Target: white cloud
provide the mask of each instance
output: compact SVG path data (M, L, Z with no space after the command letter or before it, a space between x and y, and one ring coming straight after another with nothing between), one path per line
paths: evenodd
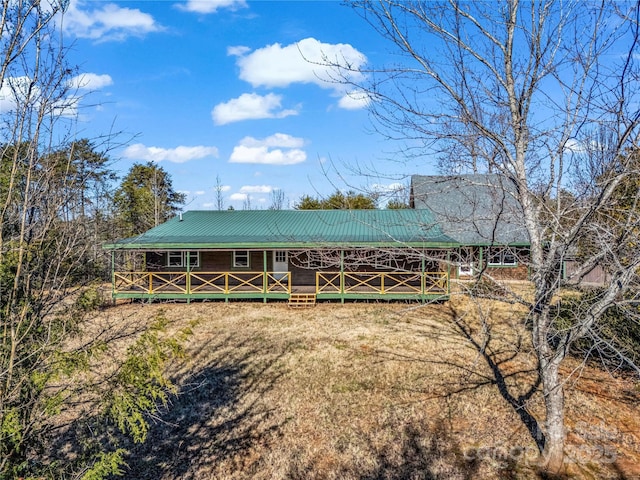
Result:
M404 191L407 187L403 184L398 182L394 182L386 185L384 184L371 184L371 190L375 192L382 193L395 193Z
M393 182L388 184L372 184L370 187L370 192L378 195L378 202L382 205L386 205L390 201L406 202L408 199L407 185L399 182Z
M5 77L0 87L0 113L12 112L18 109L33 108L44 108L47 114L60 117L75 117L77 113L79 98L72 95L51 101L50 99L43 96L41 88L27 76L20 76L18 77Z
M231 190L231 186L229 185L221 185L219 188L221 192L226 192ZM217 188L214 188L214 191L217 191Z
M234 11L242 8L246 8L247 4L245 0L188 0L185 4L181 3L176 4L176 7L184 11L203 14L216 13L218 9L222 9L225 8Z
M286 87L295 83L311 83L323 88L333 90L335 94L343 98L339 103L339 107L352 109L362 102L362 95L349 94L349 99L344 98L347 93L347 87L341 80L341 75L347 76L350 80L355 82L363 80L364 76L357 71L367 62L366 56L349 44L333 44L323 43L314 38L306 38L296 43L284 46L277 43L252 51L244 47L228 47L228 54L238 56L237 63L240 68L240 78L248 82L254 87ZM337 70L337 65L342 67L341 72Z
M172 149L168 149L157 147L148 147L142 144L135 144L126 148L123 154L125 158L140 160L159 162L164 160L177 163L183 163L192 160L211 156L218 157L218 150L216 147L194 146L179 146Z
M578 140L574 138L571 138L565 143L564 150L570 152L574 154L581 154L585 153L589 151L600 150L601 148L597 141L591 140Z
M202 207L206 208L210 208L215 206L216 204L213 202L207 202L202 204Z
M198 191L197 191L193 194L198 195L204 195L205 193L205 191L200 190Z
M265 147L258 147L250 148L242 146L236 146L233 151L230 160L231 163L245 163L260 164L283 165L291 165L304 162L306 159L306 153L301 150L295 150L283 151L279 149L269 150Z
M235 194L231 194L229 198L233 201L244 201L248 199L248 195L244 193L233 193Z
M246 185L248 186L243 186L240 188L240 192L249 194L252 193L269 193L274 189L270 186L266 185Z
M71 88L79 90L97 90L113 84L112 78L106 74L85 73L76 76L69 80L68 84Z
M251 51L251 48L250 48L246 46L230 46L228 47L227 48L227 54L230 56L241 56Z
M77 117L81 97L73 94L52 101L42 96L42 91L38 85L33 83L31 78L27 76L19 77L5 77L0 88L0 113L12 111L19 107L24 108L27 104L40 106L40 102L51 102L42 106L49 107L48 114L65 117ZM109 75L100 75L93 73L84 73L76 76L68 80L67 86L76 91L81 90L87 91L99 89L114 83Z
M253 93L250 94L246 93L239 97L220 104L216 105L212 111L212 117L216 125L222 125L234 122L251 119L278 118L283 118L292 115L297 115L299 111L292 109L281 110L281 104L282 96L271 93L264 96Z
M339 107L345 109L350 110L354 110L361 109L367 107L370 103L370 97L365 92L361 91L349 91L344 94L340 99L338 103Z
M233 163L267 164L274 165L291 165L301 163L306 160L306 152L300 148L304 145L304 140L300 138L295 137L285 134L278 133L264 139L256 139L252 137L245 137L234 148L229 161Z
M28 94L31 79L26 76L5 78L0 86L0 112L3 113L15 110L20 100L24 100Z
M85 1L71 1L62 21L64 30L80 38L86 38L96 40L100 42L116 40L120 41L130 36L142 37L148 33L159 31L163 29L150 14L145 13L140 10L120 6L114 3L99 4L100 8L90 9L85 7Z
M54 103L49 111L50 115L57 117L61 117L74 118L78 116L78 108L80 101L79 97L71 96L64 99L62 99Z
M304 139L286 134L278 133L275 134L260 140L249 136L242 139L240 143L243 145L250 147L258 147L263 146L272 147L295 148L300 148L305 145Z

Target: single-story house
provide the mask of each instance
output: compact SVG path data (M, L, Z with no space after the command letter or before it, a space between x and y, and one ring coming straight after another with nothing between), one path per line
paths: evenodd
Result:
M188 211L136 237L120 240L104 246L112 255L113 298L182 299L291 299L310 297L314 299L413 299L422 301L448 298L451 279L464 279L484 274L496 279L523 280L528 278L529 238L522 222L523 215L515 196L515 185L503 176L491 174L446 176L411 176L410 209L392 210L298 210Z
M315 299L406 299L422 301L449 298L450 256L459 249L459 242L443 232L430 210L422 209L396 210L294 210L188 211L136 237L119 240L104 246L112 255L113 298L176 299L289 299L311 296Z
M452 277L463 279L482 273L501 280L523 280L528 278L529 237L523 222L523 213L515 197L516 191L514 183L506 177L496 174L469 174L465 175L435 176L415 175L411 177L409 207L416 209L428 209L433 215L436 223L441 229L443 234L458 241L459 247L450 255L457 267L451 270Z

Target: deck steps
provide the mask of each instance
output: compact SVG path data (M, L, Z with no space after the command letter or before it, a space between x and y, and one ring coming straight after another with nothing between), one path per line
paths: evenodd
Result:
M289 299L288 306L291 308L299 308L315 306L316 304L316 293L291 293Z

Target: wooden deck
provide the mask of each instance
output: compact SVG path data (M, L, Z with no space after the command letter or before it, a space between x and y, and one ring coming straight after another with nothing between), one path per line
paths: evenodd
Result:
M447 272L316 272L316 285L293 285L291 272L113 272L113 298L191 298L256 298L289 299L292 294L315 294L318 299L379 298L440 298L449 294L449 280Z

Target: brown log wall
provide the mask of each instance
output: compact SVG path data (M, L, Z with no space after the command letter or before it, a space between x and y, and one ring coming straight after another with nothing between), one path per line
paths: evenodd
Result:
M260 272L264 270L264 251L250 251L250 263L248 268L233 268L233 251L200 251L200 262L198 267L192 267L190 271L197 272ZM316 272L320 271L331 272L338 272L340 267L334 266L323 268L306 268L293 264L290 259L288 269L291 273L293 285L316 285ZM185 267L167 267L167 252L146 252L147 270L156 272L165 271L172 271L181 272L185 271ZM400 270L392 267L386 268L375 268L371 265L362 264L344 267L346 272L390 272L407 270L421 272L421 261L408 261L403 263L404 268ZM425 271L429 272L446 271L446 265L431 261L425 263ZM268 250L266 270L273 271L273 250Z

